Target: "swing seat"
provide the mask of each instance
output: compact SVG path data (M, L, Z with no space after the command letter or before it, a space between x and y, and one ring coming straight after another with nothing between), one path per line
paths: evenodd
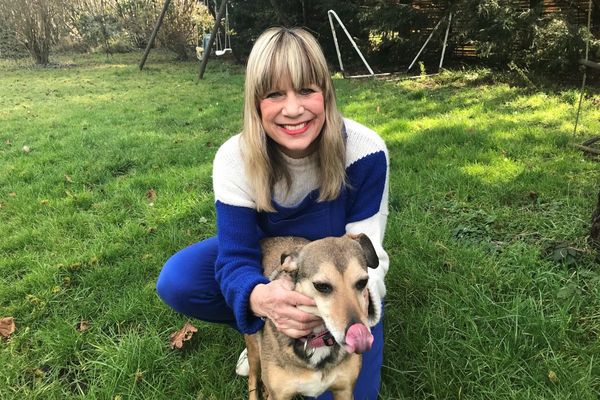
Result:
M232 52L232 49L230 48L226 48L222 50L216 50L215 53L217 56L221 56Z
M198 60L202 60L204 51L204 48L199 46L196 46L195 49Z

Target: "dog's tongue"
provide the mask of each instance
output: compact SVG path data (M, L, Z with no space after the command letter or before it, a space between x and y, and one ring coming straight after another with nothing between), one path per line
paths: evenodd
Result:
M345 349L350 353L355 353L359 354L364 352L370 350L374 339L368 328L362 324L357 323L349 327L347 331L345 339Z

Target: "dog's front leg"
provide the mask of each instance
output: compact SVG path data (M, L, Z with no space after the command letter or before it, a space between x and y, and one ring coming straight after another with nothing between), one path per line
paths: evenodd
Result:
M352 400L354 399L353 392L352 388L345 388L347 389L339 390L332 390L333 400Z
M248 385L248 396L249 400L261 400L262 381L259 379L261 372L259 347L256 335L244 335L246 346L249 366Z

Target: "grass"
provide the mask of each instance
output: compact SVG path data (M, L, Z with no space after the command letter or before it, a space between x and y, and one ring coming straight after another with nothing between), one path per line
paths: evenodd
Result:
M155 52L142 73L135 66L141 54L64 57L60 68L40 69L3 61L0 67L0 317L13 316L18 329L10 339L0 341L0 399L236 399L246 397L245 380L235 377L234 364L244 344L239 334L225 327L190 320L200 330L182 350L170 350L168 337L188 320L167 308L155 295L154 284L164 261L178 249L215 234L210 164L218 146L241 127L243 69L212 61L203 82L196 82L198 64L171 62L168 55ZM600 276L598 260L585 240L600 181L598 164L570 145L600 133L599 95L586 99L578 137L572 135L577 89L534 91L499 82L494 74L480 70L409 81L334 80L342 113L377 130L387 142L391 156L391 208L385 245L391 255L385 323L386 343L381 399L597 399L600 395Z

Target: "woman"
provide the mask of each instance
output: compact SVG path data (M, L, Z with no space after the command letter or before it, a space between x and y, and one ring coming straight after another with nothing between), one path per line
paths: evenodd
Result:
M259 37L250 54L246 71L244 121L243 131L222 145L214 158L213 185L216 200L217 236L193 245L177 253L166 262L157 284L158 293L166 303L181 313L206 321L229 324L243 333L250 334L262 329L264 317L271 319L280 331L293 338L304 337L323 322L313 315L299 310L296 305L315 305L311 299L291 290L291 283L284 280L268 281L261 273L260 238L276 236L300 236L312 240L349 233L365 233L371 238L379 257L379 267L369 271L370 321L375 341L372 349L363 355L363 365L355 390L355 399L376 399L379 389L383 349L382 300L385 295L384 277L390 263L382 245L388 210L388 156L385 144L376 133L351 120L343 119L336 106L334 89L323 53L314 37L303 29L271 28ZM327 392L320 399L332 398Z

